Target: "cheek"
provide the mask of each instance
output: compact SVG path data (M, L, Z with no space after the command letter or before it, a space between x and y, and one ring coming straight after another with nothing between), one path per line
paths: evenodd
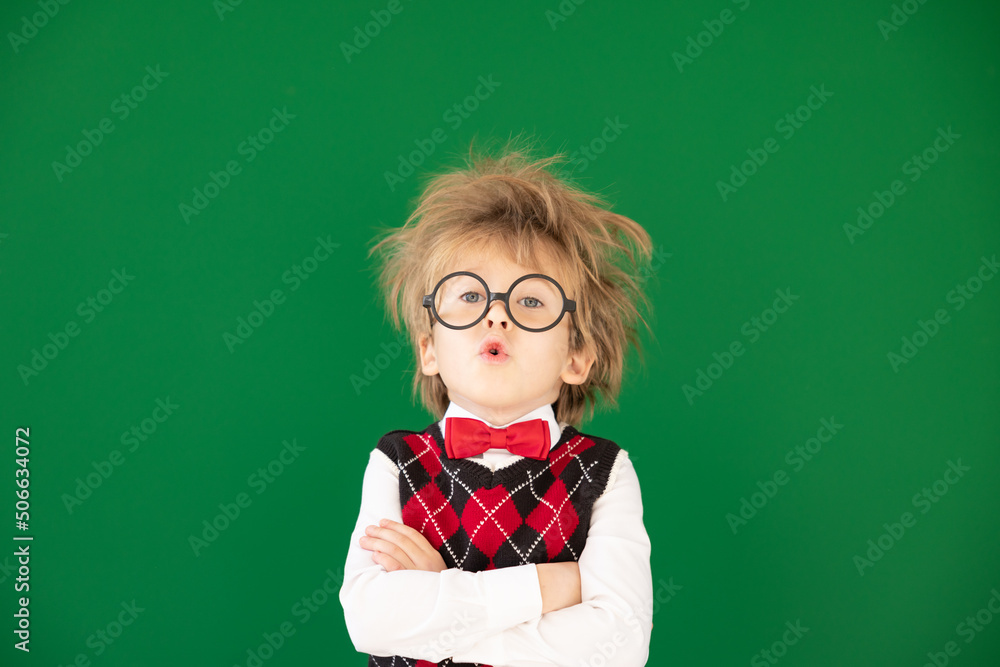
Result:
M571 332L568 322L564 321L551 332L551 336L546 342L546 347L551 358L557 359L560 365L565 361L569 354L570 340Z
M443 375L461 373L467 373L471 363L474 359L476 342L466 340L460 336L452 335L440 335L436 346L438 366Z
M532 376L543 375L547 376L560 373L568 354L568 341L560 339L549 340L531 351L525 360L524 368L526 374Z

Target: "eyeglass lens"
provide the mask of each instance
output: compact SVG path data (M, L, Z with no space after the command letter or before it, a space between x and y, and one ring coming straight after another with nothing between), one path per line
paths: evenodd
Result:
M518 283L509 297L510 315L517 325L533 329L547 327L557 320L563 309L563 298L555 282L542 278L529 278ZM470 325L483 315L487 308L488 296L482 283L472 276L458 275L450 278L439 286L435 299L435 308L440 319L449 325L458 327Z

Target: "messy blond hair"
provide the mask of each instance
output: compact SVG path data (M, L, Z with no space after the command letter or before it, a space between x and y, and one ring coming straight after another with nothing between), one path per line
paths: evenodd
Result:
M635 323L640 320L652 334L638 307L650 305L640 286L639 267L650 259L653 248L649 234L635 221L610 211L603 199L582 190L546 169L565 160L564 153L533 161L530 144L517 137L501 148L499 158L475 149L471 142L465 168L447 169L428 175L417 206L401 228L383 230L368 256L381 253L377 282L396 330L404 323L418 361L413 383L413 400L419 394L423 405L440 421L450 401L440 375L426 376L420 371L419 342L422 335L431 335L431 320L421 302L441 277L455 270L451 260L468 251L492 252L526 266L540 266L540 250L553 258L567 283L566 292L578 305L571 318L570 351L590 350L596 359L583 385L563 384L554 407L557 420L579 427L585 416L592 419L598 393L609 407L616 407L627 349L634 345L641 355Z

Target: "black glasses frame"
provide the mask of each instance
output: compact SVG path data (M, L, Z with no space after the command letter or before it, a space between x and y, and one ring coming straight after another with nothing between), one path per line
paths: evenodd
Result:
M553 328L559 324L567 312L571 313L576 311L576 301L567 298L563 289L559 283L549 276L537 273L525 275L515 280L506 293L491 292L485 280L476 274L468 271L459 271L447 275L439 281L429 295L424 295L422 299L422 306L427 308L430 316L432 313L431 326L437 321L447 328L455 330L462 330L474 326L484 319L494 301L498 300L502 301L509 317L514 324L525 331L534 332L543 332ZM531 278L542 278L551 281L558 289L563 301L562 311L553 323L543 328L528 328L519 323L512 314L509 304L509 296L520 282ZM475 321L467 325L459 326L450 325L441 319L434 303L437 291L446 280L461 275L467 275L476 279L483 287L484 291L488 296L483 312Z

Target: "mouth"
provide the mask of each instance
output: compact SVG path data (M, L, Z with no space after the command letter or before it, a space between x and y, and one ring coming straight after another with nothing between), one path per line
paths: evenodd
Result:
M503 340L497 337L489 337L484 341L479 350L479 355L480 359L489 364L500 364L509 359L507 347Z

